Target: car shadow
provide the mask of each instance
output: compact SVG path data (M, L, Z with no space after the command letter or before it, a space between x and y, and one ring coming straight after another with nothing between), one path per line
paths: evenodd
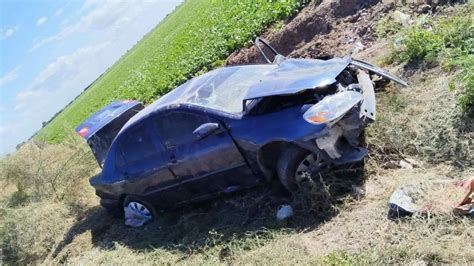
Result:
M316 177L313 184L318 189L311 189L296 195L289 195L277 181L243 192L237 193L172 211L162 212L160 217L154 221L140 228L134 228L126 227L122 218L115 218L109 215L105 210L98 206L86 211L70 229L54 251L52 255L61 262L68 257L67 246L74 241L75 237L86 232L91 232L93 246L111 250L117 243L135 250L144 250L158 248L190 254L208 247L246 239L253 236L262 239L271 239L275 230L285 230L285 232L298 232L312 230L322 223L331 219L339 213L337 206L342 202L360 197L364 181L364 171L360 170L338 171ZM276 216L277 208L283 204L290 204L294 209L294 216L284 221L277 221Z

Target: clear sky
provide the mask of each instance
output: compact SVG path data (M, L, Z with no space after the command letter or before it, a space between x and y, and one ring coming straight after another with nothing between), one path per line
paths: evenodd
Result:
M183 0L85 0L63 1L41 0L0 0L0 150L0 156L15 150L17 144L27 139L41 127L43 121L47 121L75 97L118 59L178 5Z

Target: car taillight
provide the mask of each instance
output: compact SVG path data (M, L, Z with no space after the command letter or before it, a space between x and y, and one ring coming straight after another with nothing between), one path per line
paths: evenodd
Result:
M89 128L87 127L85 127L83 128L77 132L80 136L84 138L87 134L89 132Z
M360 102L363 98L362 94L358 92L354 91L344 91L331 95L327 96L316 104L311 107L303 114L303 118L309 123L318 125L321 124L327 124L336 121L340 118L346 113L355 105Z

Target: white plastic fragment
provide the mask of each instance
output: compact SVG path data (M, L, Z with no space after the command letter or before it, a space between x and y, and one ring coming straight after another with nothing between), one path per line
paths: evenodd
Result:
M294 215L293 210L291 206L289 205L281 205L278 210L277 213L277 220L282 221L280 220L284 220Z
M420 161L415 160L417 159L409 158L404 158L405 161L409 163L414 167L420 167L422 165Z
M136 211L129 207L124 207L125 225L128 226L136 228L142 226L146 223L151 220L151 216L146 216Z
M410 170L413 169L413 166L408 162L404 160L401 160L399 163L401 168L404 169Z
M410 184L404 186L398 187L392 194L389 200L389 208L388 217L391 219L399 219L399 218L412 215L421 208L414 202L413 197L414 196L420 193L420 188L416 185Z
M364 50L365 46L359 41L357 42L353 45L352 55L359 53L359 52Z
M352 185L351 187L354 195L359 199L363 196L364 196L366 192L364 188L360 186Z
M363 91L363 99L360 110L360 117L365 117L373 121L377 120L376 119L376 101L374 88L373 83L368 73L364 72L366 71L359 70L357 74L357 78L360 85Z

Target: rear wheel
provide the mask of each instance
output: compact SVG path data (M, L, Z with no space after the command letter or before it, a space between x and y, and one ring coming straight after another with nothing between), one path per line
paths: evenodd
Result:
M327 163L325 162L320 154L314 154L307 150L293 146L287 149L281 154L277 164L277 171L280 181L285 188L290 191L293 192L304 186L307 186L312 174L316 173L327 168Z
M135 212L136 212L146 217L148 217L152 220L156 219L157 215L156 209L150 204L147 202L137 197L133 196L128 196L124 199L123 203L123 207L125 208L129 208Z

